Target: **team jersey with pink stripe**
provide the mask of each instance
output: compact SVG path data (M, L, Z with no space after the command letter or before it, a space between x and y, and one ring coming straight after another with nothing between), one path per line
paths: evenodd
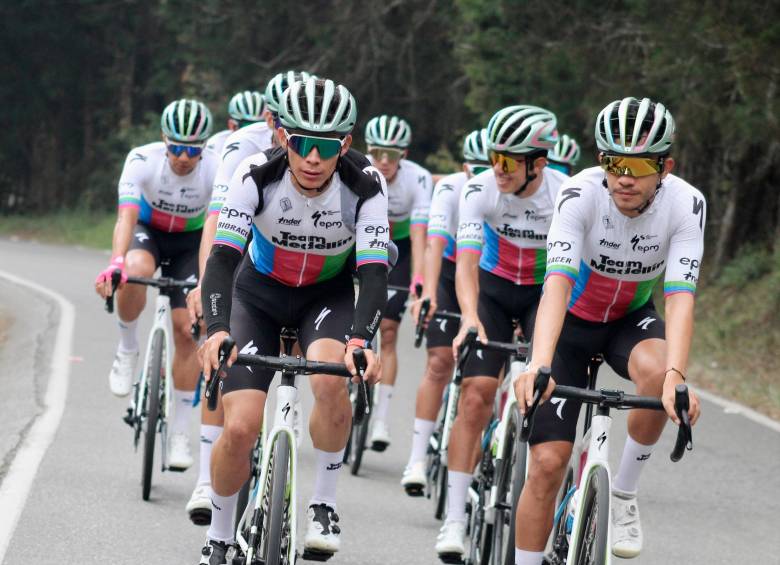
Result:
M390 240L398 241L409 237L411 226L418 225L423 226L427 225L431 197L432 179L430 172L414 162L406 159L401 159L397 173L393 180L387 184L388 188L388 217L390 224ZM368 155L369 160L373 159Z
M568 177L560 172L544 167L542 182L538 190L530 196L525 197L511 193L503 193L498 190L492 169L476 175L461 190L459 206L459 225L457 233L457 252L481 253L479 267L486 271L520 285L535 285L543 283L546 263L546 242L556 196L560 187Z
M152 228L167 232L181 232L201 229L205 219L206 209L211 197L213 183L219 159L217 154L207 148L201 153L202 158L191 172L184 176L179 176L172 170L168 161L166 147L163 142L154 142L131 150L127 157L118 185L119 201L119 208L134 207L139 209L138 221Z
M381 190L375 195L365 200L356 213L358 197L346 186L337 172L326 190L312 197L301 194L293 185L289 169L285 170L281 180L270 183L263 188L258 188L253 178L248 176L250 157L236 171L231 179L225 203L220 213L214 244L230 246L243 253L251 228L252 234L249 254L255 268L260 272L288 286L305 286L333 278L342 271L351 252L355 247L357 267L371 262L387 264L389 229L387 215L387 190L383 176L373 167L367 167L362 171L380 181ZM262 190L262 210L258 210Z
M454 262L456 257L456 242L458 223L458 206L461 189L469 178L463 171L443 177L435 186L431 200L427 234L428 238L438 238L446 242L443 258Z
M585 320L603 322L619 319L647 303L654 287L665 271L664 295L682 292L695 293L703 250L706 204L702 193L675 175L668 174L650 207L637 217L631 218L618 211L604 184L604 172L597 166L582 171L566 182L559 194L548 239L547 277L557 275L567 277L574 285L569 307L571 313Z

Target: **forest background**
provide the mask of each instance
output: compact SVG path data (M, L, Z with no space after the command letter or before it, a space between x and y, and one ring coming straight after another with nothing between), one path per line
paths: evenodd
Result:
M515 102L537 104L556 112L560 131L576 138L584 149L579 168L595 164L594 119L609 101L629 95L662 101L677 119L676 173L704 192L708 201L706 260L697 312L696 363L692 371L697 381L778 417L780 413L780 376L775 366L780 335L780 129L778 101L780 70L780 0L757 3L722 0L569 0L324 0L297 2L185 0L19 0L0 4L0 118L5 134L0 140L0 232L109 246L118 175L129 148L159 139L159 113L170 100L186 96L206 101L220 125L226 123L226 104L233 92L263 88L275 73L289 69L309 71L347 85L359 101L358 146L365 121L375 114L403 115L413 127L411 158L440 173L456 169L463 135L484 125L495 110Z

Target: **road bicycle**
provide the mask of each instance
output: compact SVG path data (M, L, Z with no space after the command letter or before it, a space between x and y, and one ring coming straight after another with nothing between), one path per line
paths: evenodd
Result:
M248 504L239 521L236 534L236 552L232 565L292 565L296 562L297 506L297 493L296 474L298 465L297 450L292 411L298 396L295 380L296 375L328 374L348 378L352 377L344 364L309 361L299 356L292 357L290 353L297 338L296 332L284 329L281 334L285 354L280 357L239 354L235 364L270 369L281 372L281 382L277 389L277 400L273 426L265 436L261 460L255 471L254 480ZM209 409L216 409L217 391L227 360L235 342L232 338L226 338L220 348L220 367L209 381L205 394ZM354 360L361 377L366 366L364 350L354 350ZM301 557L309 560L326 561L332 554L305 551ZM364 386L361 394L366 395Z
M611 560L611 472L608 458L610 445L611 423L610 410L635 408L665 410L659 398L629 395L620 390L594 389L596 374L602 358L598 357L591 361L589 372L589 388L556 385L551 397L579 401L587 404L584 435L575 445L561 492L561 498L555 516L552 537L552 550L544 557L548 565L610 564ZM692 432L688 414L689 402L687 385L681 384L675 388L675 410L680 421L676 442L670 457L673 462L679 461L687 450L692 450ZM534 383L534 399L523 420L520 438L525 441L530 437L534 415L543 391L547 388L550 376L550 368L540 368Z
M142 493L143 500L149 500L153 476L156 436L160 436L161 452L160 469L181 472L187 470L169 466L167 462L168 423L173 415L173 387L172 368L174 348L170 298L165 292L189 290L197 285L197 281L185 280L178 280L168 277L153 278L137 277L128 277L126 283L155 287L160 291L155 302L155 313L152 327L150 331L140 376L133 384L131 403L123 419L134 431L133 441L136 451L143 434ZM121 278L120 271L113 271L111 279L112 289L117 288ZM106 311L113 313L114 297L113 293L106 300Z

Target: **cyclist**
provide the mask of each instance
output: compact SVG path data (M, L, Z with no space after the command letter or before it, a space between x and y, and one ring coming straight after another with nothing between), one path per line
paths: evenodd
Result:
M524 335L529 339L542 286L546 251L546 238L558 189L568 177L547 167L546 154L557 142L556 118L552 112L535 106L516 105L504 108L492 116L487 127L487 149L493 168L472 178L461 190L457 239L456 289L462 315L461 329L453 344L455 351L469 327L477 327L481 340L510 341L514 332L513 319L518 320ZM465 504L474 466L474 448L490 417L504 358L500 354L485 352L470 358L464 366L460 408L453 424L448 455L448 512L435 548L440 556L461 556L464 550Z
M112 293L110 279L114 269L122 272L117 301L120 340L109 377L110 388L115 395L124 396L130 393L139 355L137 332L138 318L146 304L146 290L144 286L124 284L128 276L151 277L161 265L163 275L181 279L197 280L197 255L201 232L219 157L204 147L212 126L212 116L204 104L195 100L180 99L171 103L163 110L161 122L163 140L135 148L128 154L120 180L118 218L114 231L111 264L97 276L95 283L96 291L104 298ZM175 292L170 295L175 347L173 367L175 415L171 423L169 467L182 470L192 465L188 436L194 389L199 375L199 368L183 292Z
M235 94L228 103L228 112L227 129L216 133L210 137L207 143L207 147L216 153L221 154L226 140L232 133L246 126L265 120L265 101L263 95L256 91L244 91Z
M228 138L215 179L213 193L201 240L199 255L199 270L202 278L217 228L219 213L223 205L231 177L237 168L251 164L262 165L267 159L266 152L277 146L274 123L278 120L279 105L283 91L291 84L299 80L305 80L313 75L303 72L287 71L276 75L270 80L265 90L264 101L266 101L264 121L244 127ZM211 413L204 405L201 410L201 421L199 477L190 499L185 508L191 519L196 516L201 519L211 511L210 488L210 454L214 443L222 431L223 417L220 403L217 410ZM200 286L188 293L187 302L192 323L200 319L202 315ZM300 421L299 407L295 406L296 425Z
M672 173L675 162L670 156L675 128L672 114L661 104L647 99L626 98L609 103L597 116L595 133L601 167L587 168L566 182L558 197L549 236L546 280L535 326L533 360L514 386L523 411L531 398L535 371L541 366L551 366L555 383L585 387L587 362L599 352L618 374L635 382L637 394L661 397L668 416L677 421L674 409L674 386L684 381L693 328L694 293L702 255L706 200L699 191ZM543 404L537 412L531 442L531 456L528 476L517 507L516 560L517 565L538 565L551 528L555 495L562 481L576 431L579 403L571 401ZM628 437L612 488L613 554L624 558L638 556L643 543L636 496L639 476L662 431L667 416L654 411L632 410L628 418ZM652 301L652 291L665 269L665 322L659 315ZM690 416L693 424L699 416L698 399L690 392Z
M389 284L407 288L422 284L426 233L432 185L431 174L425 169L406 158L411 140L411 128L406 121L396 116L381 115L370 119L365 128L365 139L370 161L382 173L388 184L388 216L390 224L390 238L398 248L398 261L389 276ZM380 328L381 336L382 377L381 384L377 385L377 404L372 416L372 432L369 440L373 450L384 451L390 443L387 415L397 375L397 357L396 353L397 333L409 293L405 291L389 290L387 305Z
M328 80L310 78L290 85L281 99L277 134L285 151L258 168L238 169L232 178L203 280L203 300L209 337L201 349L205 373L216 367L219 345L232 332L240 349L251 348L261 353L278 353L280 327L298 328L299 341L308 358L332 362L344 362L355 373L351 357L355 348L366 348L368 364L366 379L374 383L382 369L367 345L377 329L386 300L388 235L386 186L382 177L365 159L347 155L357 114L356 102L347 89ZM260 429L264 402L274 372L232 366L222 387L225 427L212 452L212 519L200 563L211 565L226 563L226 554L233 537L232 521L238 490L248 477L250 452ZM321 375L311 377L315 401L309 423L316 455L316 479L307 514L308 524L304 544L308 551L327 555L340 550L336 494L337 479L350 429L351 406L343 379ZM357 304L348 259L354 248L360 284ZM252 235L248 256L237 273L233 291L233 276L251 231Z
M443 177L435 186L431 202L425 256L424 288L422 296L430 300L426 340L428 357L424 376L418 388L411 454L401 481L408 494L420 495L427 481L425 461L429 441L435 426L435 420L441 404L443 392L451 376L454 364L451 353L451 344L458 331L458 324L451 320L429 323L437 309L452 312L460 312L455 291L455 256L458 219L458 205L461 189L470 178L491 168L487 153L487 129L472 131L465 139L463 146L463 171ZM417 301L412 308L413 320L418 319L421 302Z
M548 154L548 167L559 171L571 177L573 168L579 160L581 152L578 143L568 135L564 134L560 136L556 145Z

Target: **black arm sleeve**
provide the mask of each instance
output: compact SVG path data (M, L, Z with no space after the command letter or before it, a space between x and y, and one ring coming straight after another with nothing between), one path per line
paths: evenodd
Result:
M207 263L202 283L201 298L208 337L219 331L230 332L230 317L232 301L232 292L234 272L242 257L236 249L217 244L212 247Z
M358 267L357 273L359 280L359 292L355 310L352 328L352 337L357 337L371 341L379 326L387 301L387 266L377 263L369 263Z

